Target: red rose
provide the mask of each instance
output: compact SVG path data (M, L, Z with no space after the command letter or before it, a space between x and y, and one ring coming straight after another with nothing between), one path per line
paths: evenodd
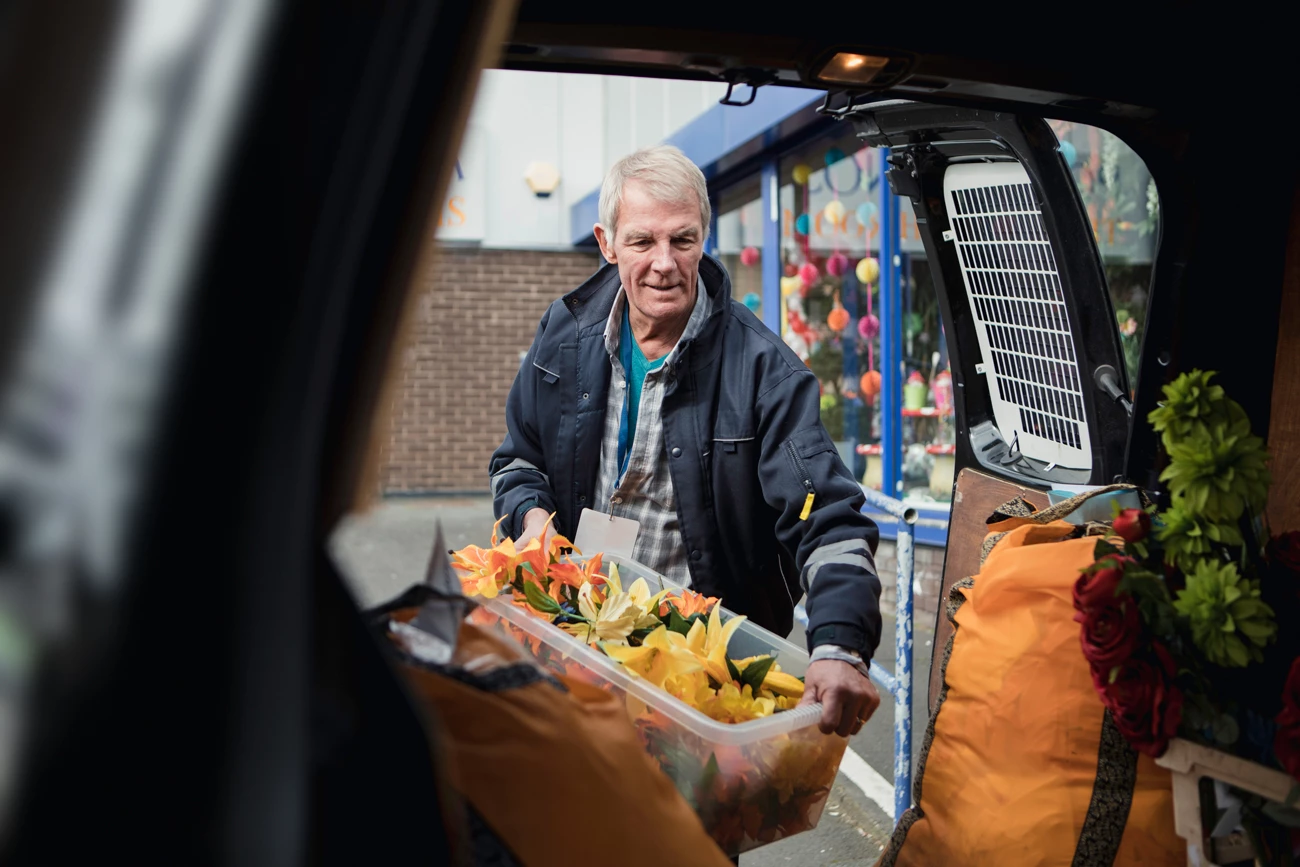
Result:
M1282 566L1292 571L1300 572L1300 531L1291 531L1271 538L1266 549L1267 557L1271 563Z
M1112 596L1110 604L1102 604L1091 606L1075 615L1075 620L1082 624L1081 639L1083 654L1096 672L1107 677L1111 669L1124 663L1137 651L1142 639L1142 624L1136 602L1128 593L1120 596Z
M1280 763L1291 776L1300 781L1300 659L1296 659L1292 664L1283 690L1282 701L1282 709L1276 717L1277 729L1274 741L1274 751Z
M1176 735L1181 718L1183 695L1174 682L1176 665L1169 651L1160 644L1152 643L1152 654L1131 658L1121 666L1114 682L1101 686L1102 701L1110 711L1116 727L1134 748L1154 758L1164 754L1170 739Z
M1097 566L1101 567L1085 573L1076 581L1073 593L1073 599L1076 610L1084 612L1091 608L1099 606L1110 606L1115 604L1116 592L1127 564L1135 562L1130 558L1114 554L1110 554L1097 561Z
M1113 530L1127 542L1136 542L1141 540L1149 534L1151 527L1151 516L1142 509L1131 508L1121 510L1112 523Z

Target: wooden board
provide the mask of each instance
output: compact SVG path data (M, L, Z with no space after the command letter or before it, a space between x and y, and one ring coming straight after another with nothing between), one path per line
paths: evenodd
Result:
M938 615L931 661L928 708L933 708L942 684L940 672L943 653L953 628L946 617L946 599L954 582L978 573L981 546L987 533L986 521L996 508L1020 495L1040 510L1048 505L1047 495L1043 492L967 468L960 471L957 478L948 530L948 539L938 607Z

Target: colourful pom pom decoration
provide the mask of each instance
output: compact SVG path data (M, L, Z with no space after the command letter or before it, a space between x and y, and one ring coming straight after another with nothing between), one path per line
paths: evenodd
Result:
M849 260L843 253L834 253L828 259L826 265L827 272L833 276L839 277L843 275L847 272L849 265Z
M865 227L869 225L870 219L877 213L878 209L877 205L873 202L867 201L858 206L855 213L859 224Z
M863 284L874 284L878 278L880 273L879 264L875 258L868 257L859 261L855 269L855 273L859 282Z
M841 149L837 147L833 147L828 149L825 155L825 164L829 167L845 159L846 157L845 152Z
M795 221L795 232L802 235L808 235L811 227L811 220L810 215L805 213L798 216Z
M881 390L881 375L878 371L870 370L862 375L859 384L861 394L864 400L869 403L873 402L875 397L878 396Z
M879 319L875 315L869 314L859 319L857 328L860 337L864 340L869 340L873 339L879 335L881 328Z
M812 168L805 164L796 164L792 170L792 178L795 184L800 185L806 185L812 172Z
M757 312L761 305L761 298L757 293L749 292L744 297L742 302L751 312Z
M850 318L848 311L845 308L837 306L832 309L828 315L827 319L827 323L830 329L837 332L841 331L848 326Z
M759 262L760 258L760 251L752 246L744 248L741 252L740 259L743 265L751 267Z
M799 270L799 278L802 282L804 286L811 286L817 279L820 275L818 268L814 265L810 263L805 263Z
M838 226L845 216L847 212L843 202L835 198L827 204L823 210L823 217L832 224Z

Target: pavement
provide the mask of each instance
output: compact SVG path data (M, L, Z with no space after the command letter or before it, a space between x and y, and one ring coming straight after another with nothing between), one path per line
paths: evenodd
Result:
M470 544L487 545L493 521L490 497L393 498L382 501L367 512L348 516L337 529L331 541L332 552L360 606L365 607L393 598L424 575L433 544L435 528L441 522L446 547L454 549ZM849 745L863 762L845 761L817 829L743 854L741 867L773 867L790 864L812 867L871 863L879 856L892 828L892 788L894 741L892 699L882 694L882 706ZM926 616L914 623L913 765L926 724L926 688L933 641L933 625ZM887 613L883 618L883 633L877 660L886 670L893 671L894 617ZM797 624L790 640L802 646L803 635ZM853 779L846 771L852 765Z

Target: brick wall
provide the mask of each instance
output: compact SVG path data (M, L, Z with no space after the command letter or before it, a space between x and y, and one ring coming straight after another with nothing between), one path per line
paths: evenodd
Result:
M520 355L531 343L538 321L548 305L589 278L602 261L596 253L443 248L430 274L422 276L417 319L405 357L401 383L395 400L390 436L383 462L381 484L386 493L488 491L488 461L505 434L504 411L507 396L519 366Z
M945 552L943 548L913 545L914 559L913 605L915 620L932 627L935 615L938 610L939 592L941 586ZM881 540L874 559L882 586L881 606L883 610L891 612L895 611L897 566L894 541Z

